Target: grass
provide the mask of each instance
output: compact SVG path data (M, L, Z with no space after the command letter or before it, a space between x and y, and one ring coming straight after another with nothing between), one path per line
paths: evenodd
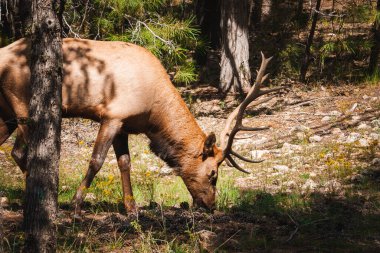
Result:
M58 225L59 241L59 252L193 252L205 249L204 240L199 232L205 230L215 233L217 237L215 244L211 246L219 252L233 252L270 251L278 249L291 252L300 250L316 252L375 252L380 246L375 243L380 237L380 187L380 176L377 171L368 166L368 161L379 155L378 145L373 145L367 148L358 148L356 144L341 144L332 142L322 145L310 146L306 143L298 143L303 150L269 159L263 163L249 167L253 175L245 175L225 167L221 168L217 185L218 193L216 214L212 215L192 209L180 208L180 204L186 202L191 204L191 198L181 178L173 176L160 176L156 169L164 165L148 151L146 139L140 136L134 136L130 142L133 160L132 183L136 201L141 208L139 216L135 218L117 214L126 214L122 202L122 194L119 173L114 155L111 151L102 169L86 193L92 193L94 200L88 199L84 208L89 216L80 222L72 222L67 208L86 171L91 149L88 141L84 136L72 149L81 150L74 156L62 156L60 173L59 202L62 209L62 222ZM5 195L14 206L13 210L20 213L24 186L23 177L18 169L7 155L2 154L0 169L0 195ZM23 245L23 234L20 226L15 228L13 222L5 223L6 231L4 241L5 251L18 252ZM289 171L274 171L273 166L279 164L289 166ZM310 179L317 185L312 189L303 187ZM350 177L357 177L361 180L352 181Z

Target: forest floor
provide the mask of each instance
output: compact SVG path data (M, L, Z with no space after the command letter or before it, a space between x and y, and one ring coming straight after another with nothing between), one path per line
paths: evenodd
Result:
M148 140L142 135L131 137L130 142L133 168L132 181L136 200L140 208L139 216L127 215L121 202L122 196L119 173L113 150L109 152L106 162L87 193L83 220L74 220L70 203L71 199L87 168L98 125L87 120L76 119L64 120L62 138L59 197L60 210L57 228L59 235L59 252L255 252L380 252L380 85L370 85L319 87L306 89L296 85L289 91L284 92L266 104L248 110L244 123L249 126L270 126L268 130L253 133L241 133L235 143L235 149L249 157L266 159L260 164L241 164L252 173L247 175L225 165L221 166L217 187L218 195L217 210L213 213L192 209L190 195L179 177L149 151ZM0 195L1 199L0 236L3 231L3 250L7 252L19 252L23 243L22 220L23 176L10 157L14 136L0 147ZM220 133L226 117L238 103L233 97L220 98L216 89L208 87L181 90L182 95L204 131Z

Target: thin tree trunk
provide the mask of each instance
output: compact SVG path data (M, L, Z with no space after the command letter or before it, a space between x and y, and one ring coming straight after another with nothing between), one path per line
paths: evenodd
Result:
M27 170L29 174L26 181L26 190L24 214L25 235L26 237L25 252L56 252L56 231L55 222L58 208L57 204L58 192L58 170L60 154L61 110L62 57L62 41L60 35L60 23L55 12L57 6L53 6L56 0L32 0L32 22L31 53L30 58L31 80L30 88L31 96L29 107L28 137Z
M236 1L230 0L221 0L221 29L222 37L221 60L220 88L224 93L230 90L233 92L246 92L249 90L251 77L249 62L248 24L249 8L249 0L243 0L236 4Z
M312 16L312 23L309 35L307 40L304 57L301 68L300 73L300 81L305 83L306 79L306 75L310 62L311 56L310 52L311 46L313 42L314 36L319 14L321 4L321 0L317 0L316 6Z
M202 34L204 36L209 40L213 49L219 48L220 44L220 28L219 24L220 16L220 0L196 0L196 14L198 23L201 28Z
M378 65L378 59L380 51L380 24L378 18L376 18L376 19L373 26L373 44L371 49L369 67L369 71L370 75L373 75L379 72ZM377 0L377 5L376 9L377 13L376 17L380 17L380 0Z
M296 17L299 18L300 18L303 12L304 0L298 0L297 8L296 13Z

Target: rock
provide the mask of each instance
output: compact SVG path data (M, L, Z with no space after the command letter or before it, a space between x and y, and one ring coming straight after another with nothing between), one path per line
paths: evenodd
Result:
M361 116L353 116L352 118L353 122L354 120L355 122L360 120L361 118Z
M380 158L374 158L371 163L372 165L376 166L380 165Z
M302 187L303 190L314 190L317 186L317 185L312 179L308 179Z
M301 141L305 140L306 138L306 134L303 132L297 132L296 135L297 139Z
M8 206L9 202L8 198L6 197L0 197L0 206Z
M299 145L296 145L288 143L284 143L281 149L282 152L285 153L290 154L295 152L296 151L301 151L302 149L303 148Z
M361 134L359 133L352 132L354 133L350 133L346 140L346 143L353 143L357 141L358 141L361 136Z
M217 234L211 231L206 230L202 230L198 232L200 246L205 250L209 252L213 252L216 248L218 238Z
M330 114L332 116L338 117L342 115L342 113L338 111L334 110L335 111L331 111Z
M378 119L371 121L371 125L374 127L380 127L380 120Z
M117 159L113 159L108 163L112 165L114 164L117 164Z
M260 159L266 155L270 154L270 151L268 150L254 150L250 152L252 158L255 159Z
M365 100L369 99L370 97L368 95L364 95L362 98Z
M366 130L372 128L370 126L364 123L362 123L356 128L362 130Z
M167 166L163 166L160 170L159 174L162 175L166 176L169 175L173 174L173 169Z
M290 170L288 166L284 165L275 165L274 167L273 165L273 170L279 171L280 172L288 172Z
M291 129L292 132L307 132L311 129L310 128L303 125L298 125L300 126L296 126Z
M367 139L363 138L362 137L359 141L359 145L362 147L368 147L369 145L369 143Z
M318 135L314 135L310 137L309 140L311 143L320 142L322 141L322 137Z
M96 200L96 197L94 193L87 193L84 199L86 201L91 201L89 202L94 201Z
M346 112L350 113L354 112L358 105L358 103L354 103L356 104L353 104L349 110Z
M329 116L325 116L320 120L323 122L327 122L331 120L331 117Z
M380 141L380 135L376 133L372 133L369 135L369 139L373 141Z
M331 133L337 135L342 133L342 130L339 128L333 128Z
M64 192L69 190L71 188L69 186L65 185L64 184L61 188L62 192L63 190Z

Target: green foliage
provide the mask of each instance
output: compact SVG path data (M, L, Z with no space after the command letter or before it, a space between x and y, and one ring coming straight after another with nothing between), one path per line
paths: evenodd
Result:
M124 41L134 43L145 47L161 60L167 70L174 73L174 82L179 83L188 84L197 80L197 69L194 63L193 56L197 53L201 53L205 51L205 44L200 38L200 31L196 25L194 16L188 15L177 16L175 11L171 11L170 1L166 0L97 0L90 3L76 3L73 1L68 1L66 5L67 12L65 16L68 36L77 36L98 39Z

